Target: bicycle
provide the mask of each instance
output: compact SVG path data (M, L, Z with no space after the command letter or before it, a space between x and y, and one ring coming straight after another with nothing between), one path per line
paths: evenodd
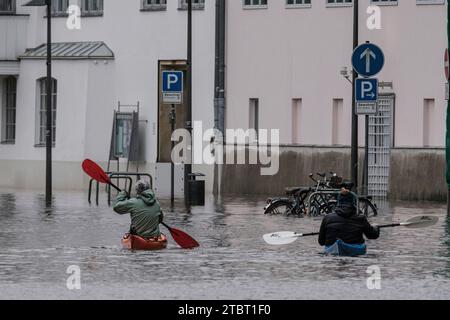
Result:
M287 198L267 199L267 205L264 209L264 214L273 215L296 215L301 217L306 216L317 216L326 215L333 212L337 204L337 197L342 188L353 189L353 184L348 182L344 182L342 178L338 177L336 173L330 172L332 178L328 179L326 173L316 173L319 177L323 178L323 182L319 179L315 179L313 173L308 176L316 184L315 188L311 187L306 187L286 188ZM376 205L372 201L372 197L368 196L358 196L355 194L358 198L358 213L370 217L378 215L378 210Z

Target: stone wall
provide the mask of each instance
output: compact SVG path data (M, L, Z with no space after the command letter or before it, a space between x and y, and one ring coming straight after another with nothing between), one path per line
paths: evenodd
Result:
M310 173L334 171L345 178L350 180L350 162L351 150L347 147L298 147L286 146L280 148L280 170L276 176L261 176L260 171L260 165L224 165L220 191L224 194L243 194L282 195L286 187L301 186L310 186L313 182L307 177ZM445 180L445 153L443 149L393 149L391 156L390 199L397 200L422 200L445 201L447 196ZM359 181L362 182L364 149L359 150Z

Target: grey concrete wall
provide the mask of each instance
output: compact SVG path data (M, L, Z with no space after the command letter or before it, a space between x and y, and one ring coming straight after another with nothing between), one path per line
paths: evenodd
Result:
M447 201L447 188L445 179L446 165L444 149L408 149L393 149L391 155L390 195L390 198L402 200L416 200Z
M350 180L350 160L351 152L350 148L344 147L280 147L280 166L278 174L274 176L262 176L260 173L260 165L224 165L221 189L224 194L242 193L247 194L279 195L284 194L285 187L306 186L314 184L307 176L311 173L333 171ZM360 149L360 163L362 163L364 151ZM358 177L362 178L362 166Z
M309 173L333 171L346 178L350 179L350 148L346 147L339 148L327 147L314 147L280 147L280 169L278 174L274 176L260 176L260 165L224 165L221 186L222 194L242 194L283 195L286 187L312 185L308 177ZM445 181L445 152L441 149L393 149L391 155L390 198L396 200L421 200L446 201L447 192ZM362 177L364 154L364 150L360 148L359 157L359 181L362 182Z

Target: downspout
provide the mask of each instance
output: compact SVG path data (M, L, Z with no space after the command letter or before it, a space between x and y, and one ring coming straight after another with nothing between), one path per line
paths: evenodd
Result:
M447 199L448 207L448 214L450 214L450 100L448 100L447 103L447 108L446 131L446 172L446 177L448 192L448 201ZM447 43L447 48L450 48L450 4L447 4ZM447 82L450 79L446 79Z
M226 62L225 58L226 42L226 0L216 0L215 44L215 73L214 96L214 129L216 130L216 134L214 144L224 144L225 132L225 105L226 101L225 96L225 67ZM214 169L214 182L213 191L215 195L220 195L220 183L222 175L222 166L216 163Z

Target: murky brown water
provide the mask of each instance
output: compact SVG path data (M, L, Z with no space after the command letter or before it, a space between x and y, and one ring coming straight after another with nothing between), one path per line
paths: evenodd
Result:
M33 192L0 190L0 298L113 299L357 299L450 299L450 224L444 204L422 203L403 203L387 204L374 222L379 224L405 220L416 215L430 214L440 217L439 225L426 229L413 230L404 228L383 229L381 240L368 242L369 254L363 258L335 258L323 256L315 238L305 238L285 247L269 247L261 238L264 233L289 230L305 232L318 231L321 219L273 217L263 215L264 198L246 197L228 197L219 201L209 197L205 208L194 208L188 214L182 203L178 203L173 211L166 209L166 222L194 236L201 244L201 248L191 251L180 250L172 240L166 251L132 253L121 249L120 240L129 223L128 218L114 214L103 198L100 207L87 205L87 195L80 193L59 193L55 195L54 207L50 210L43 209L43 196ZM66 286L67 268L71 265L79 265L81 272L81 290L69 291ZM367 285L367 268L378 265L381 272L381 290L368 290ZM170 208L168 201L162 201L164 208Z

